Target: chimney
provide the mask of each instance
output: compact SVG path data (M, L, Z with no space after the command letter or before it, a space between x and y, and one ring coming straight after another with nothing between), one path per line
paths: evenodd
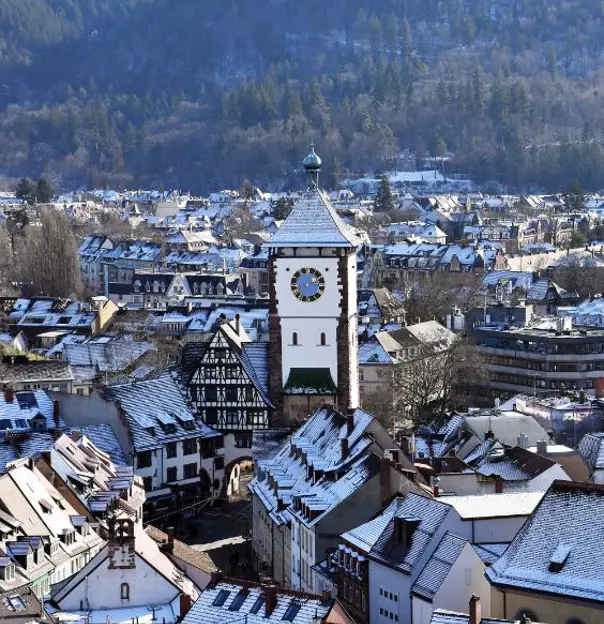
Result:
M237 335L239 336L240 332L240 315L238 312L235 316L235 327Z
M351 407L348 410L346 418L347 434L348 437L352 434L354 427L354 415L355 409Z
M495 478L495 493L498 494L502 494L504 490L504 482L502 478L498 476L496 477Z
M406 551L410 548L413 535L420 523L419 518L406 518L394 517L394 538L397 545L402 546Z
M524 433L520 433L520 434L517 439L517 444L520 448L527 449L528 447L528 436Z
M331 599L331 592L328 590L323 590L323 592L321 594L321 602L325 603L330 601Z
M191 596L185 593L180 595L180 617L183 618L188 612L191 608L192 602Z
M341 459L342 461L346 459L348 457L349 453L349 447L348 438L342 438L341 441Z
M436 499L440 494L440 490L439 486L440 482L440 477L438 476L432 476L431 479L431 483L432 487L433 495Z
M538 440L536 444L536 448L537 454L538 454L545 457L548 455L547 446L547 441L543 440Z
M481 605L479 596L473 594L470 599L469 604L469 624L480 624L482 619L481 614Z
M71 438L73 442L77 442L82 436L82 435L81 431L77 430L73 430L71 433Z
M14 392L12 388L13 387L6 387L4 391L4 396L6 403L13 403L14 399Z
M60 418L60 405L58 400L54 400L53 403L53 417L54 423L56 428L59 428Z
M265 608L265 617L270 617L275 609L277 604L277 591L275 586L268 586L264 588Z
M380 498L382 506L386 504L389 501L391 493L391 468L389 458L382 457L380 460Z

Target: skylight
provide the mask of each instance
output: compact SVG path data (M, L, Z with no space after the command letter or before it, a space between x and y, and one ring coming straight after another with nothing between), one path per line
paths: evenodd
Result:
M246 591L240 591L236 596L230 605L229 608L230 611L238 611L241 607L245 601L248 595Z
M227 599L230 594L230 591L226 590L220 590L216 597L215 598L211 606L215 606L222 607L225 603Z
M250 610L251 615L252 614L257 614L260 610L264 604L265 600L263 596L259 596Z
M288 621L292 622L295 618L299 611L300 611L301 605L298 601L292 600L287 609L282 619Z
M557 572L561 571L571 551L571 547L562 543L560 543L550 558L549 571L553 572Z

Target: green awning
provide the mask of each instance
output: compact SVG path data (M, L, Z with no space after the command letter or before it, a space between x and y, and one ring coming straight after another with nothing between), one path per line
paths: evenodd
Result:
M316 395L334 395L337 391L329 368L292 368L284 388L284 394Z

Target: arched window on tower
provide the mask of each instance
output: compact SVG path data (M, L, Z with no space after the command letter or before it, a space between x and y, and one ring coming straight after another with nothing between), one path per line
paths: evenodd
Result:
M121 583L120 589L121 599L124 600L129 600L130 598L130 589L129 584L124 582L125 583Z
M297 332L293 332L292 337L292 345L297 346L298 344L298 336Z
M326 346L326 335L323 331L320 335L320 345L322 346Z

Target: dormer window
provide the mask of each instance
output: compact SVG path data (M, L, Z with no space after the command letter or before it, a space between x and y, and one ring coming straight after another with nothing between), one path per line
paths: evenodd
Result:
M75 541L75 531L73 531L65 530L62 535L61 538L63 542L66 546L68 546L72 545Z
M6 582L14 581L15 577L15 566L9 558L4 557L0 559L0 579Z

